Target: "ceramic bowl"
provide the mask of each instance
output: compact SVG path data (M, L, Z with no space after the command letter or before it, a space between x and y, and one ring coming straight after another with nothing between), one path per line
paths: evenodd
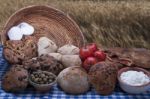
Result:
M31 80L31 76L29 76L29 83L39 92L48 92L53 86L54 85L55 85L57 81L56 80L56 75L53 74L53 73L45 71L40 71L43 72L49 73L49 74L54 76L55 78L55 79L52 83L46 84L40 84L36 83Z
M149 72L146 70L141 68L135 67L127 67L120 69L118 72L118 78L117 76L121 89L122 87L122 90L128 93L133 94L138 94L145 93L149 91L150 91L150 81L149 83L137 86L136 85L134 86L126 83L121 80L120 75L124 72L131 70L137 71L141 71L145 73L147 76L148 74L149 79L150 77L150 72Z

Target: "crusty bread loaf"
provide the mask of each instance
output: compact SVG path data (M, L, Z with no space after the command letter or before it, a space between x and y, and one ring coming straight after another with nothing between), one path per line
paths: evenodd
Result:
M4 54L5 58L9 63L14 64L21 64L23 60L32 58L36 56L37 56L37 50L36 39L35 41L34 37L30 36L25 37L23 40L10 40L6 41L6 45L4 47Z
M90 82L99 94L104 95L108 95L112 93L114 89L116 84L117 72L117 68L113 63L109 62L100 62L98 63L91 67L91 68L89 72L89 78Z
M9 71L7 72L6 73L3 78L2 81L2 88L7 92L18 92L23 90L27 87L28 83L28 71L21 67L24 67L21 65L13 65Z

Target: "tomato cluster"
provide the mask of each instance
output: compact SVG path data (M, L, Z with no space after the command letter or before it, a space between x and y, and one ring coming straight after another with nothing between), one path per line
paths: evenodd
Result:
M87 45L81 48L80 47L80 51L79 54L82 61L83 62L82 67L87 71L89 71L90 67L98 62L105 61L106 57L106 54L102 51L99 49L98 48L96 44L95 43L91 43Z

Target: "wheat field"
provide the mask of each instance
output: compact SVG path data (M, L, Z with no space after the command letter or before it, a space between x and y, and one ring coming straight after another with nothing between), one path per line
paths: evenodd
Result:
M5 23L10 16L12 14L17 10L23 7L25 7L31 5L49 5L61 10L72 17L77 23L80 27L86 38L87 42L95 42L100 45L104 47L141 47L150 49L150 38L149 40L150 34L150 1L148 0L0 0L0 29L2 30L3 27Z

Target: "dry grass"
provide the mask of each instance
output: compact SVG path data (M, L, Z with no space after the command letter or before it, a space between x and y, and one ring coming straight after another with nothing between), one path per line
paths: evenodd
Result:
M44 4L53 6L62 10L66 13L70 15L73 19L75 19L78 24L82 30L88 42L97 42L97 43L107 47L119 46L124 47L140 47L149 48L150 50L150 38L149 40L150 34L150 4L149 0L138 0L134 1L128 0L117 0L119 1L113 0L95 0L91 1L85 0L0 0L0 26L2 27L3 25L11 14L22 7L35 4L42 5Z

